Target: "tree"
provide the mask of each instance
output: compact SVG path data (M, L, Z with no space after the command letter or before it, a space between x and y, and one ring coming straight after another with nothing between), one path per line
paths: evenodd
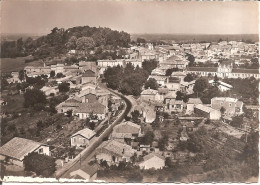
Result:
M62 78L63 76L63 74L61 73L57 73L56 77L58 78Z
M173 72L179 71L179 69L177 68L169 68L171 69L167 69L165 75L167 76L171 76Z
M41 175L45 177L51 177L54 172L55 172L56 168L55 159L49 156L41 154L36 153L32 152L34 153L29 153L28 155L24 157L24 166L26 171L30 171L34 172L38 175Z
M66 44L67 49L72 50L76 49L77 45L77 38L74 36L70 37L70 38Z
M140 114L138 110L133 110L135 111L131 112L131 115L134 123L139 123L139 118Z
M19 78L22 82L25 78L25 75L24 70L20 70L19 73Z
M231 123L230 121L230 125L234 127L241 128L241 127L243 123L243 116L235 116L234 118L233 116Z
M146 40L142 38L137 38L137 43L140 43L138 44L143 43L143 44L146 43Z
M158 62L157 61L153 59L154 60L145 60L142 64L143 69L147 71L149 75L150 73L151 75L152 70L156 68L158 64Z
M50 74L51 79L52 78L55 77L55 71L51 71Z
M155 136L153 132L152 131L148 131L148 133L147 131L142 139L142 143L148 145L148 144L151 145L154 139L154 135Z
M59 92L68 92L70 89L70 84L68 83L64 83L64 82L58 85Z
M194 89L193 87L193 89L195 93L201 93L205 91L209 86L208 80L206 78L202 78L202 77L198 79L195 81Z
M145 89L149 89L148 88L152 89L157 90L159 86L157 82L154 78L148 78L150 79L146 81L144 87L145 85Z
M214 77L214 86L216 86L217 87L219 83L219 79L216 74Z
M95 128L95 124L92 120L89 124L89 128L92 130L96 129Z
M25 94L24 95L24 105L26 108L29 107L34 107L35 105L40 103L41 104L45 105L47 102L45 94L41 91L39 89L33 88L34 89L30 89L26 90Z
M190 82L194 80L194 78L192 74L188 73L184 79L185 82Z
M193 55L187 53L186 56L188 56L187 61L188 59L189 63L188 65L190 66L194 66L195 58Z
M221 114L224 114L226 110L223 106L222 106L220 110Z
M85 55L86 53L86 51L95 47L95 40L94 42L93 38L89 37L82 37L78 38L76 42L77 48L78 50L85 51Z
M66 112L68 117L71 117L73 112L72 110L69 110Z

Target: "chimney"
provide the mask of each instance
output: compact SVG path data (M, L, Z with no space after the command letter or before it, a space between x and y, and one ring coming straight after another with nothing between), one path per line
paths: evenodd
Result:
M125 152L125 149L123 148L122 154L126 153Z

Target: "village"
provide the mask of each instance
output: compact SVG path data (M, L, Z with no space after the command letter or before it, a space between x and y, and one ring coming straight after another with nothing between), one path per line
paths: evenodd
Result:
M259 78L258 43L248 43L240 41L221 41L209 43L176 43L156 45L148 42L133 44L128 48L121 47L124 53L121 59L110 59L91 61L80 51L74 49L58 59L41 60L42 66L31 66L30 62L22 71L14 71L1 77L8 82L4 89L1 85L1 105L2 131L2 145L0 149L1 161L10 176L24 173L24 165L31 153L43 154L52 157L55 162L54 170L49 170L45 176L72 179L80 179L97 182L130 182L133 177L142 182L171 181L163 175L175 172L189 166L197 174L201 174L206 167L211 170L210 165L211 158L207 156L206 149L221 151L223 155L234 156L242 153L249 136L258 131L258 88ZM139 93L125 93L119 88L111 88L112 80L119 79L118 75L110 78L109 70L119 68L124 71L144 69L151 63L157 64L148 73L148 77L142 85ZM246 92L236 90L244 83L256 88L256 95L248 97ZM77 58L78 62L71 64L66 63L66 58ZM23 107L23 103L33 107L34 113ZM250 91L250 95L254 93L255 89ZM37 172L28 176L36 176ZM21 126L24 122L28 126Z

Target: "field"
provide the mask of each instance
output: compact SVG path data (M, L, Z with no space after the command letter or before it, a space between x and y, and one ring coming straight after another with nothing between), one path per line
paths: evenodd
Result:
M30 65L35 65L40 64L40 61L34 61L29 63L25 63L25 60L28 59L32 59L31 55L26 57L9 58L1 58L1 72L4 73L8 73L14 71L19 71L25 67L25 66Z

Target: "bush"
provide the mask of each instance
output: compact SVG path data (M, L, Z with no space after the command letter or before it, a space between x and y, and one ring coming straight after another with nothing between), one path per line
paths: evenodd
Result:
M29 153L28 155L24 157L24 166L26 171L30 171L34 172L38 175L41 175L45 177L51 177L52 175L55 171L56 170L55 165L55 159L49 156L41 154L36 153L32 152L34 153Z

